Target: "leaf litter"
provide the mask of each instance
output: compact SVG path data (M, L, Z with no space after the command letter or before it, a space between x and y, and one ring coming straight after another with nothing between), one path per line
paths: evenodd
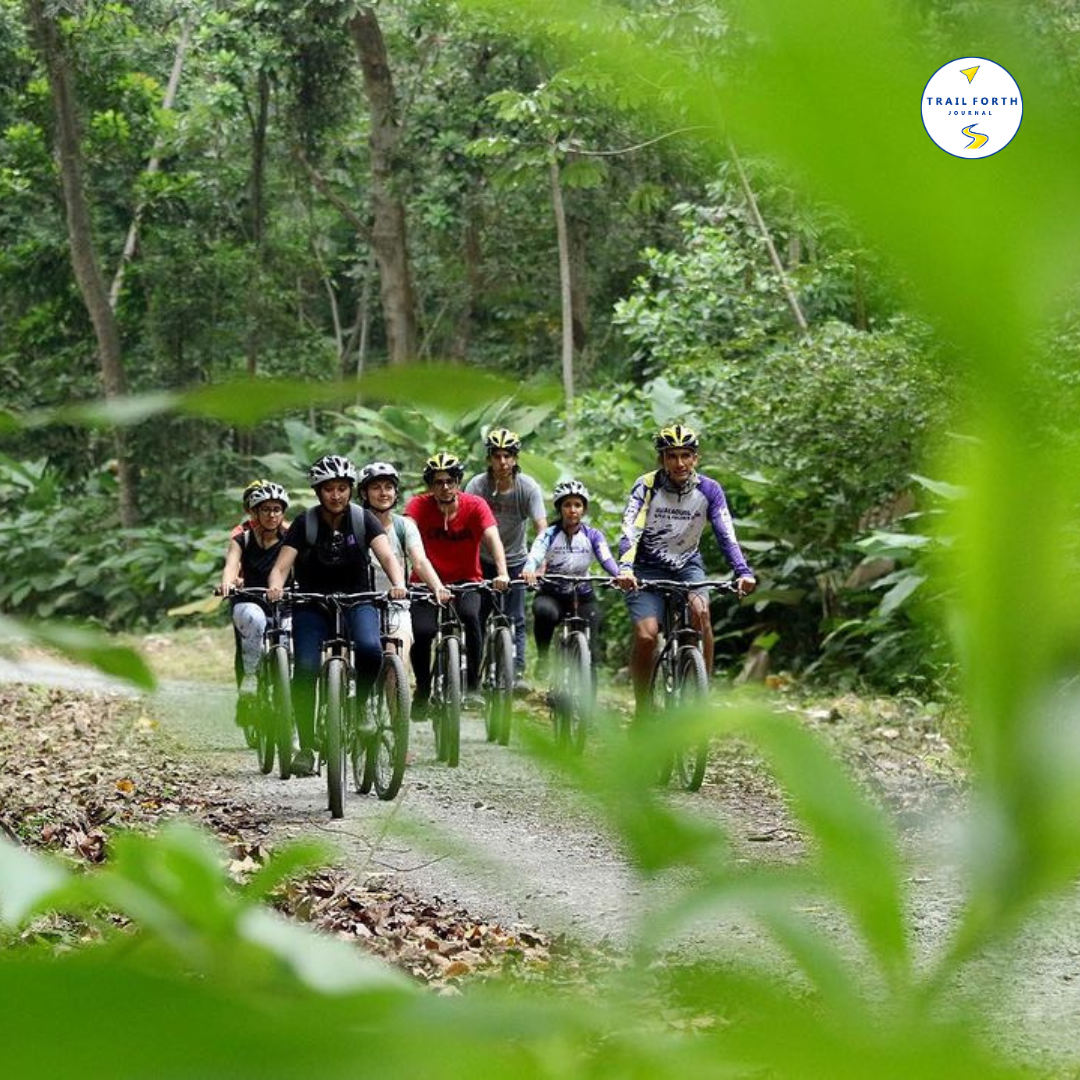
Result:
M137 699L104 693L74 693L61 689L13 685L0 688L0 829L23 846L59 854L76 865L90 866L107 862L114 835L123 830L151 832L168 819L183 815L213 832L226 849L228 873L240 884L273 857L267 813L237 799L171 747ZM479 920L460 907L431 898L418 898L373 876L362 883L346 870L330 867L288 880L273 894L273 904L285 914L349 941L403 970L441 993L455 993L464 979L509 973L524 980L548 979L553 961L558 960L559 979L573 982L585 959L576 957L562 938L550 938L531 927ZM68 950L94 935L77 920L55 915L36 921L23 937Z

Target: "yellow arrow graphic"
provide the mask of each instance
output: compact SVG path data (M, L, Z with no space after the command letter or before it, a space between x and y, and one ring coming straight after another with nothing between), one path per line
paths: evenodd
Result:
M967 69L961 69L961 73L965 75L969 83L970 84L980 65L975 66Z
M963 149L977 149L983 146L988 140L988 136L973 129L977 125L972 124L962 129L962 133L973 140Z

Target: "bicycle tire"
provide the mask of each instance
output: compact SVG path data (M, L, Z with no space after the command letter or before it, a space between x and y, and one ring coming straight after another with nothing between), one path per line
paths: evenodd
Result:
M662 653L655 662L650 682L649 697L654 719L658 719L663 714L669 710L674 703L674 676L669 677L672 685L668 688L670 659ZM660 786L666 786L671 778L675 762L671 752L665 749L658 763L657 781Z
M371 761L375 791L381 800L388 801L396 797L404 777L408 748L411 696L403 659L396 654L388 653L384 655L377 692L379 696L378 730L368 755Z
M570 635L566 649L565 687L564 698L565 717L563 738L565 746L576 754L583 753L592 716L593 682L589 644L584 632L576 631Z
M485 723L494 734L494 738L502 747L509 744L512 725L512 710L514 677L513 638L508 627L498 627L491 641L490 671L491 679L484 689L485 705Z
M274 731L280 779L289 779L291 772L294 721L293 716L289 657L287 649L281 644L270 649L269 658L271 715Z
M444 705L442 718L443 730L443 746L446 764L451 767L457 767L459 762L462 697L462 689L460 642L456 637L446 637L444 643L446 672Z
M484 699L484 714L485 738L488 743L494 743L498 736L498 721L487 689L495 682L494 663L494 636L485 636L483 652L481 660L481 687Z
M333 656L327 663L325 680L327 693L324 720L324 754L327 770L328 807L333 818L342 818L344 811L344 789L343 710L345 706L346 680L346 666L344 660Z
M680 707L692 705L696 702L705 703L708 695L708 679L705 661L699 648L686 646L679 650L676 660L676 693ZM692 745L676 748L674 755L674 770L683 788L688 791L697 791L703 782L709 751L709 738L697 739Z
M261 668L258 677L258 690L255 697L246 699L242 706L246 714L246 723L252 727L255 738L255 748L260 772L265 776L273 770L275 749L272 718L270 710L268 689L265 684L265 676Z
M349 751L356 791L360 794L368 794L372 789L374 782L374 735L364 740L354 726L350 734ZM379 707L378 698L379 690L377 684L371 691L364 708L374 712ZM376 716L376 727L378 721Z

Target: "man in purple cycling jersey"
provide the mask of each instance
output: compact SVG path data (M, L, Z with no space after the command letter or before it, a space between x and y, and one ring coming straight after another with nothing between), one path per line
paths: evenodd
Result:
M632 574L635 581L676 580L690 583L706 579L698 547L705 525L710 524L719 545L736 576L740 595L749 595L756 587L756 580L739 547L722 487L714 480L696 472L699 442L697 433L679 423L663 429L654 440L660 468L635 480L623 517L618 562L620 573ZM652 666L663 609L663 600L656 592L637 590L626 596L635 631L630 666L638 713L647 707ZM703 653L710 675L713 661L713 638L707 591L691 594L691 622L702 635Z

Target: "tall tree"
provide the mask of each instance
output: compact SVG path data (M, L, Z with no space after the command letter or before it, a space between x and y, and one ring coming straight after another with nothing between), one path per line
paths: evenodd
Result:
M390 363L404 363L416 357L418 340L415 297L408 249L405 207L396 182L396 155L401 135L393 82L383 35L374 9L362 6L349 24L362 69L370 117L370 139L373 220L371 240L379 270L381 295Z
M46 10L44 0L26 0L26 11L47 75L55 121L55 151L62 184L72 265L81 296L94 329L106 400L116 399L126 394L127 386L122 356L119 326L112 307L93 237L89 202L83 180L83 159L71 68L56 18ZM119 512L122 526L133 527L139 522L133 472L125 436L119 429L114 433L119 491Z

